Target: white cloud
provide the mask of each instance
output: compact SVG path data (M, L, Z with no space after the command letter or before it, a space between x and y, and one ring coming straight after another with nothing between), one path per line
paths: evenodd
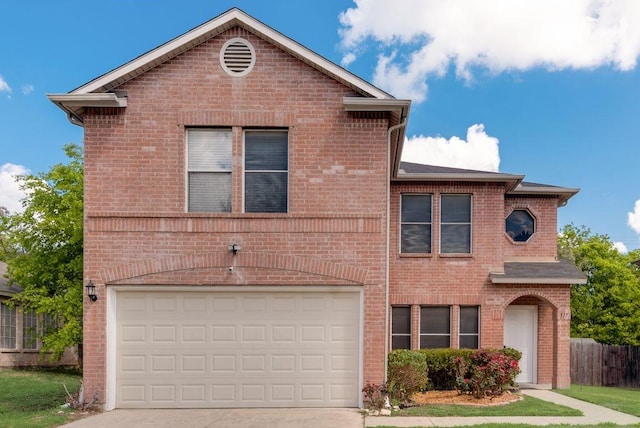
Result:
M28 95L32 93L34 90L35 89L33 84L23 84L21 88L22 92L24 95Z
M436 137L414 136L405 140L402 157L403 161L432 165L452 167L485 171L498 171L500 162L499 149L499 139L490 136L485 132L483 124L476 124L468 128L467 132L466 141L456 136L450 138Z
M473 78L473 70L478 68L497 73L541 67L549 70L584 69L607 66L624 71L634 69L640 52L640 6L638 0L578 0L568 1L546 0L493 0L479 1L457 0L404 0L398 3L385 0L356 0L356 6L340 14L342 45L350 62L354 59L353 52L366 49L366 42L372 40L387 53L379 53L374 82L400 98L410 98L417 102L427 99L427 78L444 75L450 67L454 68L457 76L467 81Z
M0 206L7 208L10 212L14 212L22 210L22 206L20 202L25 196L25 193L20 189L18 184L15 179L15 175L23 175L29 172L24 166L7 163L0 166Z
M613 242L612 245L618 252L624 254L628 253L628 250L626 246L623 242Z
M356 56L354 53L350 52L350 53L345 54L341 61L341 65L344 67L346 67L354 61L356 60Z
M10 86L8 84L3 78L1 74L0 76L0 92L6 92L10 94L11 94L12 91Z
M633 211L628 213L628 221L627 223L630 228L638 234L640 235L640 199L635 202Z

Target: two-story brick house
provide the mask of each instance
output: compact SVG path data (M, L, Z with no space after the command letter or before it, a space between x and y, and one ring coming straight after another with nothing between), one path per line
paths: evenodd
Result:
M568 386L569 285L581 278L575 268L556 262L556 211L576 190L523 183L522 176L446 169L399 163L410 101L398 100L235 8L66 94L48 95L85 133L85 282L95 284L97 300L84 299L84 391L106 407L354 407L360 404L363 383L384 381L386 355L392 347L522 345L507 336L510 328L530 328L532 371L523 381ZM533 232L523 237L506 232L505 223L520 233L526 225Z

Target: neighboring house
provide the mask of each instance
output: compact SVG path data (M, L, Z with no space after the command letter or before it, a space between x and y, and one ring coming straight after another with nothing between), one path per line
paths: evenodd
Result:
M522 176L431 167L400 162L410 101L398 100L235 8L66 94L48 95L85 132L85 282L95 284L97 301L84 300L84 395L95 397L108 409L132 407L354 407L360 405L363 383L385 381L386 355L392 348L444 346L518 347L525 351L525 372L521 381L564 387L569 385L569 284L584 280L576 268L556 260L556 212L577 190L525 183Z
M32 310L25 312L20 305L10 305L6 302L23 289L11 283L7 277L7 264L0 261L0 368L9 368L43 366L77 366L78 362L76 354L71 349L65 352L60 360L52 362L47 355L41 353L42 344L38 337L44 325L44 319Z

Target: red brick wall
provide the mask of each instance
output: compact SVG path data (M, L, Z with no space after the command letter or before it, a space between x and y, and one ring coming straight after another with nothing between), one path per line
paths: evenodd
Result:
M555 259L557 255L557 221L558 197L521 197L507 196L505 199L505 206L504 219L515 209L526 209L535 218L535 233L525 242L515 242L505 233L503 233L504 239L505 257L508 259L525 258L532 258Z
M442 305L451 307L451 347L458 347L459 307L463 305L480 306L480 347L502 348L504 343L504 311L509 304L529 304L538 306L538 383L564 387L569 385L568 369L569 323L569 287L565 285L528 286L522 285L493 285L490 280L490 273L502 271L505 257L539 260L555 260L557 234L556 230L557 198L504 198L504 188L499 184L453 183L394 183L391 190L390 225L391 236L390 265L390 305L412 305L412 348L418 348L420 305ZM472 254L461 256L439 255L439 195L443 193L472 193ZM400 198L402 193L427 193L433 195L432 218L432 254L425 256L399 254ZM536 233L529 242L515 244L505 234L505 217L515 208L527 208L536 218Z
M354 95L351 90L243 30L233 29L117 88L128 93L128 105L125 110L88 109L85 119L85 276L96 284L99 301L85 305L85 395L105 400L105 335L106 311L105 284L218 285L363 285L365 306L363 364L365 381L382 382L385 368L385 294L387 119L358 119L343 110L342 97ZM194 214L185 212L185 128L191 126L233 127L233 213L222 214ZM289 131L289 209L287 214L242 214L242 129L246 127L286 127ZM223 72L218 60L219 50L227 39L239 36L247 38L255 49L257 59L254 70L243 78L231 77ZM236 257L234 275L228 275L231 256L226 247L236 241L243 247Z

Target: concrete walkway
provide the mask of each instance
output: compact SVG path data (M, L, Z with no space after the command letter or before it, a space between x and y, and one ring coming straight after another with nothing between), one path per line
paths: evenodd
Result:
M583 416L569 417L532 416L486 417L379 417L366 416L365 421L365 427L389 426L400 427L439 427L476 425L486 423L507 423L537 425L564 424L573 426L578 425L596 425L600 423L614 423L620 425L640 424L640 418L572 398L547 390L521 390L523 394L583 411Z

